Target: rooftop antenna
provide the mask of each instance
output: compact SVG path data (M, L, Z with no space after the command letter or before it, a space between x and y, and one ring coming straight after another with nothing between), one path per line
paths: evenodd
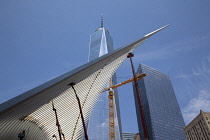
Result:
M103 14L101 14L101 28L103 28Z

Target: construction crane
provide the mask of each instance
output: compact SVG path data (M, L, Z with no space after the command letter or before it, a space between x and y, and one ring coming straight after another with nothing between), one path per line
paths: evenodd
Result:
M147 75L144 73L136 76L135 75L135 79L133 78L120 83L116 85L112 85L112 82L110 82L110 86L109 88L105 88L104 91L105 93L105 91L109 91L108 100L108 107L109 123L109 140L114 140L116 139L115 130L115 125L114 116L115 112L114 111L115 107L114 100L114 93L113 89L117 88L118 87L126 84L131 82L135 80L139 80ZM112 81L111 79L110 81Z
M127 80L115 85L110 85L110 87L109 88L105 88L103 92L108 91L111 89L113 89L126 84L131 82L134 81L134 78L130 78L132 79ZM144 73L142 74L140 74L136 76L135 77L136 80L140 80L142 78L146 76L146 74Z

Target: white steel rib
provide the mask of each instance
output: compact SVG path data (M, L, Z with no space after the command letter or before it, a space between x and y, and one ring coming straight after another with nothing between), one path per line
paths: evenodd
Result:
M73 70L37 87L14 98L0 105L0 140L14 140L18 139L18 134L24 130L25 130L27 140L45 140L56 139L51 136L55 135L59 137L54 111L52 109L52 100L57 111L60 125L63 133L64 133L67 140L77 140L82 139L84 133L81 118L77 101L74 93L72 88L68 84L74 81L76 92L80 99L83 113L86 124L92 111L92 110L100 95L104 88L118 68L127 57L127 54L131 52L138 46L148 38L159 31L168 26L167 25L124 47L117 49L113 53L109 53Z

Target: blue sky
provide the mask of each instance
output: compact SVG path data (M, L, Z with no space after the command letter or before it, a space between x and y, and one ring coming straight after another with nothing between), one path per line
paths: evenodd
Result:
M200 109L204 111L210 112L210 20L209 16L210 8L210 1L206 0L199 1L197 0L178 0L174 1L162 0L149 0L145 1L137 0L121 1L103 0L79 1L64 0L60 1L48 0L0 0L0 62L1 66L0 73L0 103L5 101L50 80L83 64L88 61L88 50L90 34L100 27L100 15L104 14L104 25L109 31L113 38L115 49L126 45L152 31L169 23L170 26L144 42L143 44L134 51L134 64L136 69L141 62L160 71L170 76L186 125L190 121L198 114ZM128 84L119 88L122 122L123 132L137 132L137 126L131 84ZM131 71L130 64L127 59L117 72L118 81L124 81L132 76Z

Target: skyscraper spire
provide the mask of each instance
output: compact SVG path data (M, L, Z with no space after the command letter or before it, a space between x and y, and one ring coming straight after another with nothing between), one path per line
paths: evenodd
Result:
M101 28L103 28L103 14L101 14Z

